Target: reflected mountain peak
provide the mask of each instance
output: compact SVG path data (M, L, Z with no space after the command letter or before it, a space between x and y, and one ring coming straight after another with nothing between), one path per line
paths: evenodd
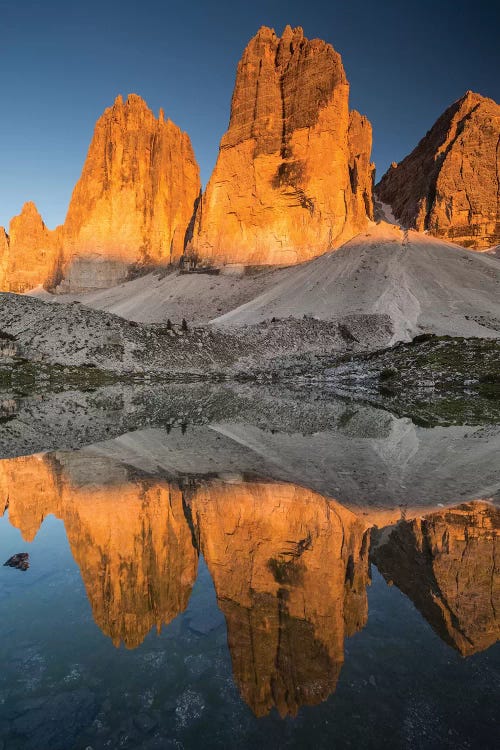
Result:
M368 610L366 590L369 579L367 531L362 520L336 502L298 486L276 483L255 483L238 486L216 482L202 487L189 502L201 549L213 578L219 605L225 615L235 678L246 701L257 715L265 715L275 706L281 715L296 714L300 706L322 702L335 688L344 658L344 638L364 626Z
M466 656L488 648L498 639L500 631L500 572L499 563L500 511L494 505L477 500L397 524L372 551L372 558L385 579L397 585L414 603L442 639Z

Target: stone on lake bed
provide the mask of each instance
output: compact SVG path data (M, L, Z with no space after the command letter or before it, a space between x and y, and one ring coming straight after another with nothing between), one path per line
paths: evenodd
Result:
M28 553L17 553L8 559L4 564L4 566L15 568L19 570L26 571L30 566Z

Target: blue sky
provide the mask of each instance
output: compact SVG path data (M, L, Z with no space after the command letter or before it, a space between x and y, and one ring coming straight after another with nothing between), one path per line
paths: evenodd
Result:
M280 33L286 24L301 25L309 38L320 37L331 43L342 55L351 88L351 106L367 115L375 128L373 156L379 178L392 160L399 160L414 147L444 109L469 88L500 101L500 3L489 0L444 2L424 0L414 3L356 0L335 1L217 2L144 0L140 2L0 0L0 224L6 225L26 200L34 200L50 228L63 221L72 189L80 174L96 119L118 94L139 93L157 114L159 108L190 135L201 170L202 182L206 183L216 159L220 138L227 126L236 65L247 42L264 23Z

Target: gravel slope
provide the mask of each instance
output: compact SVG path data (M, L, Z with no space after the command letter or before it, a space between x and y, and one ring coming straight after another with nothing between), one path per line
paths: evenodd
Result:
M477 254L417 232L408 232L382 221L335 251L324 255L308 263L276 272L276 283L254 299L212 321L215 326L236 326L252 324L266 319L309 316L325 320L335 320L351 315L382 315L390 317L393 329L392 343L407 340L424 331L444 335L500 338L500 267L495 259L484 254Z
M52 295L39 286L29 294L37 298L58 303L68 303L76 300L92 308L109 312L137 322L165 324L168 319L175 323L180 323L184 317L191 325L203 325L214 317L237 307L258 295L266 288L274 283L275 269L265 269L242 273L244 269L227 269L218 274L200 273L182 273L175 271L168 273L151 273L111 288L95 292L77 295Z

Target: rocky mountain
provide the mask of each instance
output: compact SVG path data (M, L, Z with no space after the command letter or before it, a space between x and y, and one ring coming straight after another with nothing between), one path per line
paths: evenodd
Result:
M498 186L498 175L500 171L500 107L495 101L469 91L463 97L449 107L411 153L398 164L393 164L376 187L376 193L380 200L391 206L395 217L401 224L442 237L469 248L484 249L500 241L500 192Z
M60 279L62 267L62 227L52 231L47 228L33 202L26 202L20 214L11 220L8 234L0 226L0 289L21 293L42 283L49 287L56 285Z
M140 96L130 94L126 101L119 96L112 107L108 108L97 122L81 177L74 189L64 227L65 281L62 287L77 290L110 286L125 275L131 264L167 264L178 259L183 254L186 237L200 191L199 171L188 135L184 133L170 120L165 120L162 109L157 119Z
M248 45L238 66L228 129L221 141L217 163L197 212L194 246L200 256L218 263L269 264L290 264L302 262L337 246L357 233L372 214L371 126L369 122L355 111L349 112L349 87L340 56L331 45L319 40L306 40L301 28L287 26L280 39L271 28L262 27Z
M191 234L193 213L200 193L199 171L189 137L170 120L165 120L162 109L157 119L140 96L130 94L125 102L120 95L98 120L82 173L73 193L64 225L53 231L48 230L33 203L25 204L21 213L11 221L8 235L0 227L0 290L23 292L39 285L60 291L84 291L110 287L124 279L131 265L165 265L178 260L184 252L186 238Z

